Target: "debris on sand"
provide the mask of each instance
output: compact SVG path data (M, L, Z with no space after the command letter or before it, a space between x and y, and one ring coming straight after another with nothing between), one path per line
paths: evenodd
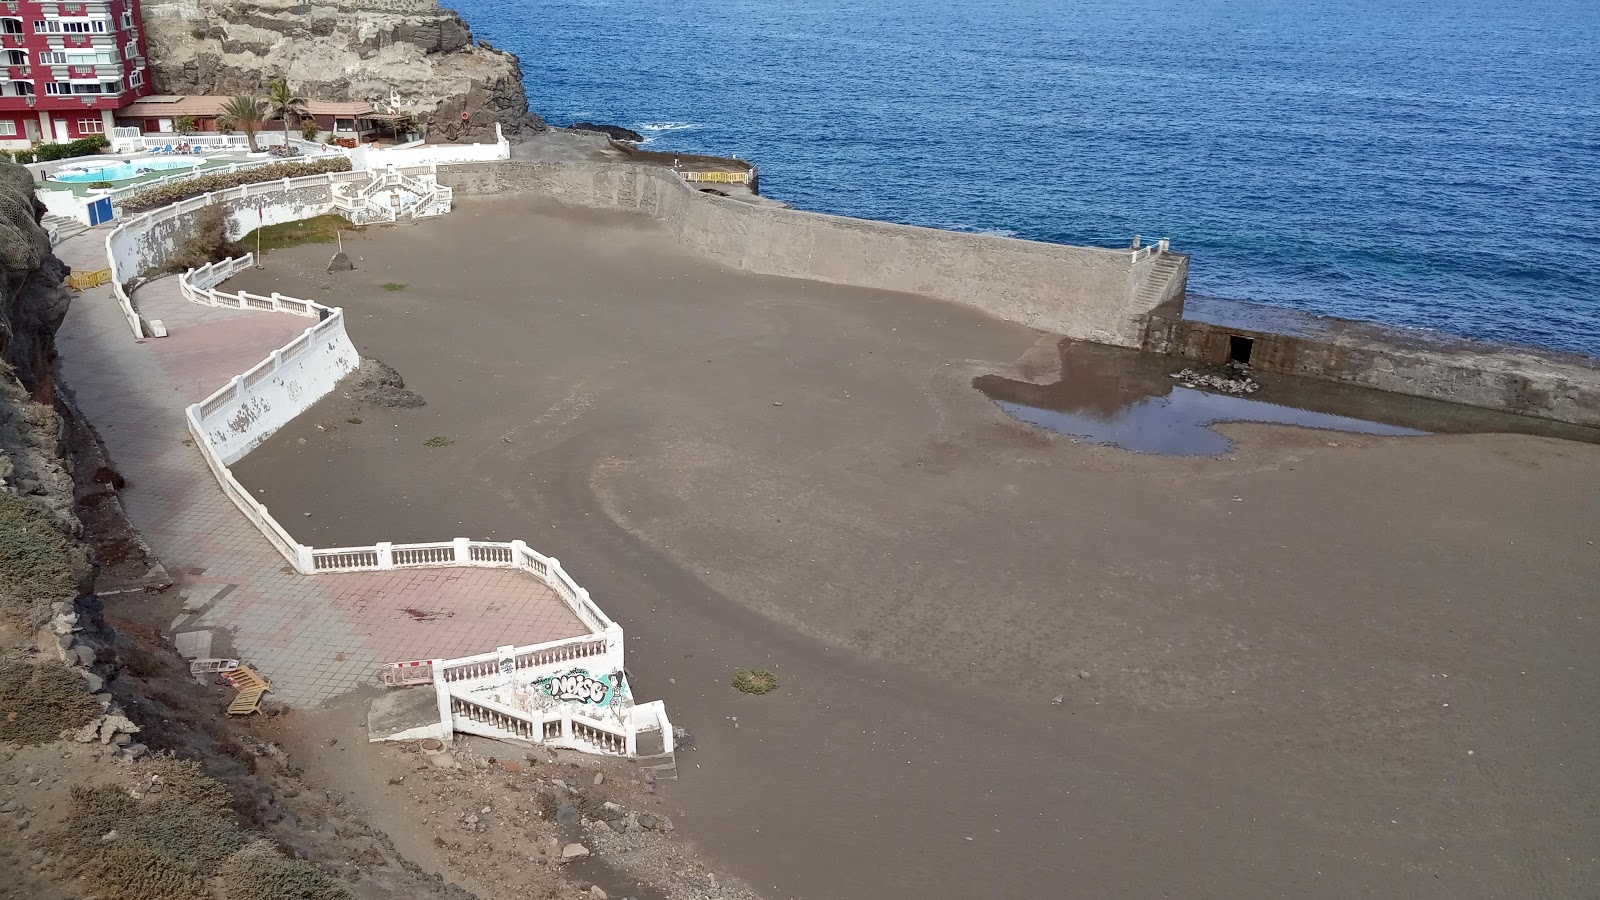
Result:
M1240 395L1253 393L1259 390L1259 384L1252 378L1248 369L1243 367L1233 367L1218 373L1208 373L1186 368L1169 376L1186 387L1207 389L1234 395Z
M401 376L391 367L376 358L363 357L355 372L351 375L346 391L347 396L359 402L377 406L393 408L417 408L425 405L426 401L419 395L407 389Z

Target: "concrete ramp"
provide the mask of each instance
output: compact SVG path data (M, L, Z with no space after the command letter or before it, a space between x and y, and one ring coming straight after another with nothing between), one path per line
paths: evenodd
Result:
M368 742L418 740L426 738L448 739L452 733L450 724L441 720L435 689L432 685L392 689L370 702L368 708Z

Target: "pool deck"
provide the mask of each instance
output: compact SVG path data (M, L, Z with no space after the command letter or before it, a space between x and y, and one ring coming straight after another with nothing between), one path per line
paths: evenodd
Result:
M213 169L252 159L243 153L215 153L202 156L186 156L175 154L140 153L131 155L109 154L75 158L28 165L38 180L37 189L42 190L66 190L80 196L89 195L93 182L65 182L52 180L52 174L62 169L88 165L112 165L124 162L162 161L186 159L199 161L201 169ZM169 171L158 171L110 182L116 189L158 179L178 170L174 169Z

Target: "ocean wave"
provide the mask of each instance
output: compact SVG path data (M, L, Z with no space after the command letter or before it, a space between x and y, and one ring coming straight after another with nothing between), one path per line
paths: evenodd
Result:
M640 131L655 132L694 130L704 127L701 123L677 122L669 121L667 122L641 123L636 126Z
M964 223L947 222L949 223L939 223L932 226L939 229L974 234L984 236L1008 238L1017 238L1019 233L1015 230L1003 228L985 228Z

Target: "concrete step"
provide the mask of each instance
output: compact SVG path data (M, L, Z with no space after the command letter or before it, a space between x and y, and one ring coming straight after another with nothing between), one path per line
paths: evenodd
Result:
M673 781L678 779L678 775L675 754L659 754L648 756L642 754L636 758L637 768L642 772L650 772L656 781Z

